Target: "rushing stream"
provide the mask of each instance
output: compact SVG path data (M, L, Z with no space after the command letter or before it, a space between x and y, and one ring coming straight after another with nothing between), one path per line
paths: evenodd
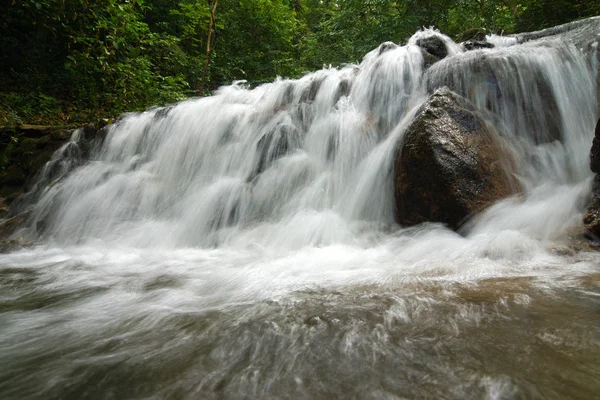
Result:
M546 39L520 44L506 38L491 37L496 48L466 51L441 34L423 30L402 47L387 42L367 55L361 64L315 72L295 81L282 79L250 90L241 83L219 89L215 95L125 117L113 125L85 163L77 158L81 130L58 152L29 199L33 208L29 234L39 245L0 256L0 399L308 398L591 399L600 397L600 255L569 239L580 223L592 180L588 155L597 116L597 59L565 41ZM432 91L444 85L470 99L511 145L523 193L495 204L455 233L437 223L402 229L394 222L393 155L416 111ZM433 35L444 41L449 56L425 69L418 39Z

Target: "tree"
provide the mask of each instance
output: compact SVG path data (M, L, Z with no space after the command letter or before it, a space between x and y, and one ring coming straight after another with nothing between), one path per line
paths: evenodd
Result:
M210 17L209 21L206 45L206 51L205 60L201 83L198 93L200 97L203 95L208 71L209 67L210 59L214 50L216 37L212 35L215 25L215 12L218 4L218 0L208 0L210 12Z

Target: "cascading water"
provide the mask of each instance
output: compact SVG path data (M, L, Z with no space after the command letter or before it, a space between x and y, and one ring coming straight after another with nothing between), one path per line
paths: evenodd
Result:
M10 398L271 398L399 398L403 397L456 398L591 398L600 388L594 375L600 350L598 266L598 255L572 252L564 243L571 229L579 223L591 180L587 157L598 113L596 53L586 53L567 42L553 38L517 45L510 40L490 39L498 47L466 52L444 35L429 30L417 33L405 47L386 42L368 54L360 65L325 69L296 80L280 80L250 90L241 83L221 88L215 95L125 117L110 127L102 145L92 148L89 161L83 163L77 151L78 131L47 168L29 200L34 200L29 234L43 245L0 257L0 387L0 397ZM465 226L459 235L436 223L406 229L395 224L392 167L395 150L427 94L444 85L469 99L504 137L516 156L517 177L524 193L494 205ZM425 70L419 39L434 36L445 43L448 56ZM557 310L541 322L535 316L549 309ZM538 371L535 363L553 364L553 369ZM558 376L568 383L567 388L551 382Z

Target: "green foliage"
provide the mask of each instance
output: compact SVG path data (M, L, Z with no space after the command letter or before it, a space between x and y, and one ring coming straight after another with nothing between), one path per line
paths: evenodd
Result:
M37 118L48 120L57 121L61 119L62 107L61 103L55 98L39 92L30 92L25 94L14 92L0 93L0 115L3 115L1 126L17 126L25 121L33 121Z
M36 93L37 103L25 96L27 102L40 116L51 116L63 112L68 120L73 110L98 110L110 114L117 114L127 110L142 109L152 104L176 101L187 95L188 85L180 71L171 68L170 56L178 52L177 38L153 33L143 19L143 14L147 8L143 0L50 0L40 1L28 0L1 6L0 10L4 16L2 25L8 33L0 41L3 68L4 86L0 88L2 92ZM12 98L10 103L21 108L24 117L29 119L29 111Z
M600 14L600 3L596 0L530 0L524 3L524 10L516 21L515 27L519 31L531 31L546 28L574 20Z
M222 0L220 4L221 14L220 22L224 28L219 33L212 68L212 80L221 83L244 79L254 84L273 80L274 76L295 76L301 73L294 50L294 40L298 25L296 14L284 0Z
M6 139L9 142L5 143L1 143L3 148L0 154L0 172L4 172L7 167L10 163L10 156L19 140L17 136L12 135Z
M196 93L201 84L206 56L211 4L209 0L4 0L0 6L0 125L44 121L71 123L177 101ZM592 0L385 0L219 0L211 42L215 45L209 64L206 87L209 91L242 78L253 84L274 80L275 76L294 77L329 64L337 65L360 61L365 54L384 41L405 42L418 28L433 26L458 39L467 39L482 33L506 33L535 30L600 13L600 2Z

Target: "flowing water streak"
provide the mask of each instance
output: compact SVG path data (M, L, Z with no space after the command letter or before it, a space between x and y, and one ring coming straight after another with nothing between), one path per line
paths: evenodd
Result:
M443 36L450 56L425 71L416 39L437 32L419 32L404 48L387 42L367 55L360 65L318 71L297 80L281 80L249 90L241 83L222 88L214 96L127 116L111 127L103 146L92 149L90 162L82 164L77 152L78 132L47 169L36 194L33 226L46 245L0 257L0 366L0 398L260 398L515 398L589 398L600 390L595 373L600 346L597 255L576 253L556 242L579 217L590 179L586 164L598 103L592 83L599 68L574 47L553 41L466 52ZM524 195L500 202L471 223L460 235L435 224L403 229L394 224L391 180L394 151L427 92L445 84L470 99L497 129L513 152Z

